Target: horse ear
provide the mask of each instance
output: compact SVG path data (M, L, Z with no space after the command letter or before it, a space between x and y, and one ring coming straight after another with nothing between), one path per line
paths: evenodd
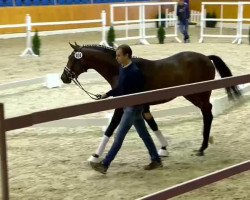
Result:
M74 45L69 42L70 46L76 51L78 51L79 47L75 45Z
M80 46L80 44L79 46L75 41L75 47L76 45L79 50Z

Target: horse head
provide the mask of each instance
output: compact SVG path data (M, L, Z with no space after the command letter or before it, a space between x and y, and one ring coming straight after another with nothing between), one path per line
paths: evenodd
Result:
M61 80L65 83L67 84L71 83L72 80L77 79L78 76L82 73L87 72L88 69L93 69L96 71L107 80L110 84L114 84L114 81L117 77L119 73L119 65L117 61L116 60L116 53L115 49L107 47L100 45L87 45L79 46L77 43L73 44L69 43L73 50L73 52L69 55L67 64L61 76Z
M61 76L61 80L65 83L67 84L71 83L72 79L76 78L82 73L87 71L87 69L85 65L84 56L82 51L82 47L80 46L75 42L75 45L70 43L69 43L73 50L73 51L68 57L68 61L66 66Z

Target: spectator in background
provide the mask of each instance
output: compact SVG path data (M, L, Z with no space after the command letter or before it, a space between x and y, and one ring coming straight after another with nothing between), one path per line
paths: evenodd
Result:
M184 38L183 39L184 43L188 43L190 42L189 37L188 30L188 26L190 15L189 4L189 0L185 0L185 3L184 0L178 0L177 13L178 18L179 22L179 27L180 31L183 35Z

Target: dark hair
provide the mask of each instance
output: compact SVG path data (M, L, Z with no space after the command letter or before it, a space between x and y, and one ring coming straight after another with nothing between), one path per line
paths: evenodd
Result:
M119 46L118 46L117 50L120 49L121 49L124 55L128 54L128 56L131 60L132 56L132 50L129 45L123 44Z

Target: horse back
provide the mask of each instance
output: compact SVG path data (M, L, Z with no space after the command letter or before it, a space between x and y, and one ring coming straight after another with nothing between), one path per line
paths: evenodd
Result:
M194 52L182 52L160 60L154 60L156 61L143 59L138 58L133 60L142 71L145 77L145 90L152 90L156 89L169 87L186 84L214 79L215 75L215 69L212 63L208 57L202 54Z

